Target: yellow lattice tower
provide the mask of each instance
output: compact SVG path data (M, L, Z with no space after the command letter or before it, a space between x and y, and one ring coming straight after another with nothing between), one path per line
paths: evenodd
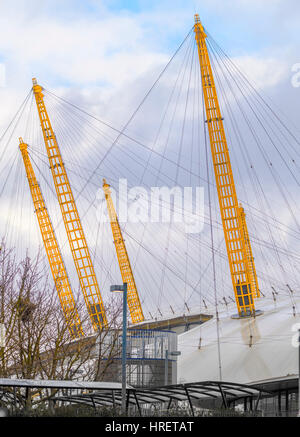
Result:
M71 287L66 270L55 234L54 229L43 198L41 190L36 178L27 149L27 143L26 145L20 137L20 148L22 155L31 194L42 238L51 270L60 302L71 336L75 338L83 335L81 323L74 299Z
M106 326L107 322L105 311L98 283L83 229L73 194L57 141L45 105L41 86L37 84L36 79L33 79L33 90L35 97L40 121L51 170L56 192L60 207L72 255L90 318L94 329L97 330L101 327Z
M110 221L117 256L123 283L127 282L127 300L132 322L136 323L144 321L144 317L136 285L131 266L126 247L122 234L115 208L111 196L110 185L106 183L106 179L103 179L103 188L105 195Z
M240 204L239 208L241 223L245 242L247 258L248 262L248 267L250 274L251 288L253 292L253 294L255 298L259 298L260 296L260 292L258 286L257 278L254 260L249 234L246 221L246 215L244 211L244 209Z
M246 241L245 236L246 223L245 216L242 217L238 202L225 132L215 84L207 47L206 42L206 34L198 15L196 13L194 30L198 51L206 116L215 176L223 228L232 281L238 310L240 316L248 316L255 315L254 297L255 297L258 289L254 262L251 251L251 262L249 262L249 249L251 250L250 240ZM253 288L255 283L257 289Z

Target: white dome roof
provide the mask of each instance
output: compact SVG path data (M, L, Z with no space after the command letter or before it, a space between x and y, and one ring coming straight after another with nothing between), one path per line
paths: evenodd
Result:
M263 314L252 319L232 319L231 315L237 313L235 305L228 305L228 310L219 313L219 325L221 358L222 380L241 383L249 383L294 375L298 376L298 360L297 335L297 329L300 329L300 297L277 297L276 306L273 299L263 298L257 300L256 307L263 310ZM178 336L178 350L182 352L178 360L178 383L203 381L208 380L219 380L219 367L216 317L197 327ZM295 308L296 316L294 316L293 304ZM200 337L202 346L199 348ZM294 336L294 345L291 343Z

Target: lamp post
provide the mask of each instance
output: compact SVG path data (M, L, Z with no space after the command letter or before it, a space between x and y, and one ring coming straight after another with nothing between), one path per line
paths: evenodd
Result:
M5 356L5 350L6 336L6 332L4 323L0 323L0 358L3 364L4 364ZM1 252L1 247L0 250Z
M300 330L299 328L298 335L298 417L300 417Z
M123 292L123 323L122 344L122 413L126 415L126 360L127 338L127 283L123 283L123 285L111 285L110 290L112 292Z

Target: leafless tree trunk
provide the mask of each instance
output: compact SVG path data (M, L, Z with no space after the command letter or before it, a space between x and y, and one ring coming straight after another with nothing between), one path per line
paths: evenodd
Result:
M96 335L87 335L83 338L71 340L67 324L61 309L55 286L49 281L47 273L43 267L41 253L38 253L35 259L30 259L27 255L20 263L16 259L14 250L8 249L3 241L0 253L0 323L4 324L6 332L5 347L1 348L0 363L0 377L8 377L32 379L56 379L105 380L105 376L114 359L120 353L117 338L121 323L120 316L123 308L120 300L113 298L106 306L109 322L108 327L101 329ZM41 390L31 390L24 392L18 391L19 399L23 399L24 406L28 407L43 400L51 398L56 392L50 391L41 395ZM86 334L91 334L91 329L85 307L82 303L76 302Z

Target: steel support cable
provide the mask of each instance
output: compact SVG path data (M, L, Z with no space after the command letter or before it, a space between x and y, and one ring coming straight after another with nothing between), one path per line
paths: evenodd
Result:
M270 132L266 129L266 125L267 126L271 127L268 121L264 115L261 111L259 106L258 106L254 103L250 103L251 101L251 96L252 98L251 94L248 99L248 103L255 117L259 124L262 128L270 142L275 149L278 154L294 180L298 186L300 185L299 181L291 169L283 155L273 139L273 135L280 143L280 144L285 150L288 154L288 152L284 145L280 140L278 136L274 130L272 130L272 135L271 137ZM295 165L295 160L291 156L290 159L293 165L294 163ZM299 171L299 166L298 169Z
M20 157L17 149L15 152L15 157L12 164L12 167L15 167L15 172L11 171L11 175L13 179L13 183L11 185L11 192L9 198L8 212L5 226L5 230L4 235L6 235L9 242L14 236L14 244L20 252L22 250L21 245L23 238L20 237L22 220L21 219L23 212L24 183L21 184L21 164Z
M222 381L222 367L221 356L219 322L219 317L217 297L216 271L215 261L214 238L212 224L212 220L210 219L210 230L212 253L212 263L213 273L214 295L215 302L216 320L217 347L218 357L219 381ZM205 158L207 174L207 179L209 183L210 177L209 172L208 149L208 145L206 129L205 124L205 109L204 102L203 87L202 90L202 101L203 123L204 136L205 150ZM211 196L210 187L208 183L208 190L209 210L210 217L212 219L211 200Z
M195 84L196 82L196 67L195 69L196 64L194 61L193 65L195 70L194 73L194 79L193 84L194 82L194 87L192 111L192 124L191 143L190 164L190 172L192 169L194 153L194 131L195 125L194 127L195 113L196 88ZM186 281L188 276L189 258L187 255L189 251L189 246L190 234L187 234L186 239L186 247L185 268L185 283L187 282ZM186 286L185 284L184 296L184 301L187 302L187 291ZM190 173L189 178L189 185L191 188L192 184L192 177ZM194 46L195 48L195 43ZM200 166L200 161L199 164Z
M252 127L244 111L241 107L238 102L237 102L239 106L242 113L243 117L247 124L249 129L253 136L259 149L263 155L268 168L269 168L268 164L269 160L264 156L264 152L262 148L259 140L257 136L254 132ZM267 204L272 216L272 210L267 199L266 198L260 182L258 177L257 176L257 181L259 185L263 196L264 196L266 204ZM231 75L232 78L235 82L236 84L235 78ZM239 89L243 96L244 95L241 89L239 88ZM274 179L274 175L272 173L272 175ZM271 238L273 238L272 235L271 233ZM238 84L236 85L239 87ZM281 266L281 261L280 264Z
M234 114L229 101L224 90L221 79L219 75L214 61L216 60L218 65L220 69L223 73L224 80L226 80L228 87L233 94L233 91L231 85L227 78L224 74L220 65L219 60L213 51L211 61L218 84L221 95L224 101L226 107L228 111L229 119L233 128L233 131L239 144L242 155L249 177L253 184L253 187L256 193L256 198L260 199L259 202L262 208L262 203L258 192L254 183L251 172L249 172L249 168L251 165L250 159L247 154L247 150L241 134L239 128L238 124L234 116ZM249 204L248 194L244 184L239 165L237 167L240 177L246 198L247 203ZM257 230L255 222L253 218L252 210L250 210L251 218L253 222L255 234L257 234ZM260 246L261 255L263 259L265 259L265 255ZM246 156L244 153L243 146L246 150ZM235 157L235 150L236 149L232 148L234 155ZM240 162L239 161L236 157L236 162ZM248 163L246 158L248 158Z
M51 218L53 226L57 233L57 237L61 236L61 232L66 240L67 237L64 230L60 226L62 222L60 211L58 209L57 197L52 184L52 179L51 182L45 176L50 173L49 170L49 163L47 155L43 155L43 160L40 155L38 155L36 150L34 150L30 144L28 148L28 153L30 157L32 162L37 170L37 174L41 177L45 184L43 188L43 195L45 199L47 209L51 209ZM39 158L39 165L41 162L44 166L44 169L41 169L37 163L34 157ZM40 235L40 231L37 227L39 235ZM61 248L65 248L65 244L61 247ZM55 214L55 220L52 218ZM67 253L71 256L71 252ZM55 208L53 203L57 206ZM53 207L51 208L51 204Z
M248 90L251 91L250 96L254 101L256 100L258 105L258 99L254 96L258 96L264 105L256 106L256 108L262 108L269 117L272 122L274 122L274 120L267 111L265 105L270 111L277 119L281 121L279 118L269 105L265 101L258 92L252 85L247 78L243 75L238 67L228 57L217 45L217 50L219 54L220 52L225 56L222 58L222 62L229 72L230 70L229 63L233 67L231 70L232 72L236 71L241 79L242 86L248 86ZM290 172L291 171L286 162L283 156L279 150L276 146L276 144L273 144L272 138L269 138L271 142L276 149L282 159ZM287 140L288 144L290 144L287 139L279 128L277 127L282 136ZM267 118L264 118L264 123L268 124ZM294 160L292 156L289 157L294 164ZM293 138L300 144L296 137ZM265 125L261 124L263 130ZM272 133L278 138L274 131ZM264 117L261 112L259 112L263 118ZM286 126L281 122L284 128ZM253 112L255 116L256 115L254 110ZM283 143L280 144L284 147ZM259 119L257 120L261 123ZM231 73L232 75L235 73ZM225 62L224 57L226 60ZM297 181L298 185L298 179Z
M69 169L68 168L68 170L69 170ZM79 174L79 176L80 176L80 175ZM149 294L150 294L150 293L149 292Z
M124 164L124 161L120 155L120 159L116 156L114 157L110 157L112 158L120 163L122 170L124 170L124 168L136 178L136 174L129 167ZM110 164L111 166L108 171L111 175L113 172L116 176L120 174L116 169L115 167L115 163L112 162L111 159L107 158L106 159L105 165ZM127 151L126 156L131 155L132 155L132 160L137 164L143 168L144 168L143 162L139 162L137 158L142 159L138 157L131 151ZM155 170L152 172L151 170L150 172L154 177L155 175L154 171L158 171L155 167L151 167ZM165 178L169 178L170 182L172 182L172 179L168 177L169 176L165 174ZM117 178L113 179L110 175L110 181L113 180L117 181ZM120 153L125 153L124 150L120 149ZM119 141L118 146L120 146L121 145ZM88 171L90 172L91 170L89 167ZM102 171L103 175L104 173L104 168ZM90 183L94 183L91 179Z
M29 129L32 125L32 120L29 119L33 116L32 106L33 108L34 95L32 91L31 93L31 99L27 116L27 119L24 131L25 133L25 137L26 139L29 135Z
M274 247L276 251L276 246L274 242ZM279 260L279 262L280 262L280 261Z
M55 195L54 192L53 180L50 176L48 155L45 150L44 154L40 149L40 147L35 149L32 145L32 143L28 141L29 145L29 154L37 169L40 175L45 182L45 186L47 191L44 195L46 199L50 197L46 194L51 192L51 197L56 200L54 204L58 206L56 193ZM61 213L57 207L53 207L51 212L52 220L55 229L58 230L60 235L63 234L64 238L66 238L66 234L64 230L60 227L62 220ZM42 135L40 131L40 124L39 122L35 124L35 133L40 134L39 138L34 134L34 138L39 145L44 142ZM44 168L43 172L39 167L33 157L32 154L33 154L38 158L40 163L43 163ZM47 179L46 180L46 175L49 175L51 182ZM49 207L49 203L47 201L47 208ZM55 215L55 222L53 219L53 215ZM67 253L71 255L71 251ZM52 200L50 204L53 204ZM43 158L42 160L41 155Z
M67 165L67 167L68 171L75 174L78 178L82 178L83 177L82 174L81 174L77 172ZM214 226L218 229L221 229L221 226L218 222L218 226ZM34 155L36 151L31 148L31 151L35 152L34 153ZM39 158L37 159L42 159L37 155L35 155ZM42 173L42 177L44 178L44 176ZM79 191L79 189L76 189L76 191ZM84 197L83 194L82 197ZM86 200L88 200L87 197ZM143 224L142 221L141 224ZM53 189L52 192L53 194Z
M142 183L147 170L148 170L151 157L152 157L153 151L158 141L159 136L163 125L176 89L178 81L181 75L189 51L187 50L184 57L180 68L171 92L164 112L155 138L153 146L149 155L142 175L138 184ZM134 270L135 269L137 261L139 258L141 246L139 244L138 248L133 265ZM159 170L157 171L156 178L156 186L159 178L160 179L161 168L163 160L163 158L161 158ZM169 142L170 130L169 128L169 132L166 140L164 144L164 149L163 156L165 155L166 149ZM143 243L147 226L144 226L143 233L139 242ZM124 226L124 230L126 230L126 226ZM173 121L174 114L172 118Z
M288 254L293 257L297 259L299 259L299 257L298 253L292 251L287 247L282 247L277 244L274 241L274 244L270 245L268 240L262 238L253 233L248 234L253 240L257 242L257 244L263 246L263 247L272 248L274 251L277 250L284 254ZM222 230L223 229L219 226L214 226L213 224L214 229L218 230ZM192 235L196 242L196 235ZM205 222L205 224L210 224L206 222Z
M72 156L73 160L76 161L76 165L80 165L77 157L74 151L74 147L68 145L68 143L72 144L73 140L73 135L75 131L78 137L82 136L82 131L81 124L79 124L77 120L73 117L71 112L67 111L66 113L62 114L60 108L56 108L55 112L56 116L56 121L61 123L57 123L56 130L61 138L61 142L68 155ZM90 140L86 136L82 139L84 143L89 145L94 146L95 139L94 137L94 141ZM68 127L70 127L70 131L72 132L72 136L68 137L65 127L69 119ZM90 183L93 183L92 178L91 179ZM91 164L95 161L91 160ZM100 143L97 143L98 148ZM100 148L102 148L102 143ZM86 134L89 132L85 132ZM86 155L89 156L89 154Z
M220 239L218 249L222 246L224 242L224 230L222 222L220 224L219 229L213 225L214 221L217 222L217 216L220 212L219 206L217 206L216 198L217 190L210 190L211 185L210 182L213 178L214 172L212 159L208 159L209 154L208 149L207 132L205 126L205 108L204 104L203 89L202 91L202 122L204 135L205 147L205 156L207 187L209 199L209 220L210 234L211 246L210 250L213 255L211 258L211 262L213 271L213 278L215 298L215 302L218 302L219 297L216 291L221 287L217 287L217 281L224 283L223 279L222 272L217 277L216 262L216 257L221 255L221 250L216 250L215 241L219 235ZM222 257L228 262L228 258L227 253ZM216 229L221 232L216 233L215 231ZM215 212L216 218L212 217ZM218 264L219 268L218 271L219 273L220 267L219 262ZM218 309L216 306L216 312Z
M240 149L242 153L242 156L250 179L253 183L251 172L249 172L250 160L248 156L248 162L243 152L242 143L245 148L245 144L239 129L238 124L234 116L229 100L228 100L220 77L217 69L215 65L215 58L220 68L219 60L215 57L215 53L211 52L211 62L219 89L220 94L225 106L228 111L229 119ZM245 197L246 202L249 204L248 194L242 177L241 172L240 166L236 166L238 174L239 174L243 189L244 189ZM236 156L236 152L234 147L232 149L236 162L240 162ZM230 139L229 143L233 144L231 137L230 132L226 132ZM227 82L231 90L230 83ZM223 75L224 79L227 80L227 78ZM251 212L251 218L252 216L252 210Z
M119 160L116 158L124 168L124 165L124 164L122 160L121 159ZM133 173L126 165L125 167L126 167L128 172ZM112 164L112 168L113 168L116 166ZM83 168L85 167L80 166ZM109 161L108 158L107 160Z
M163 264L163 260L162 260L151 252L151 250L144 245L142 245L143 249L156 259L159 263ZM170 266L166 265L166 268L172 273L179 279L183 282L184 282L184 278L182 278L179 274L177 270L173 270ZM126 234L134 241L138 244L141 244L135 238L134 236L127 231ZM194 288L193 284L189 283L188 284L193 290Z
M18 216L19 222L17 227L21 227L24 221L24 214L23 216L24 210L24 200L25 194L24 196L25 185L23 182L22 174L21 170L22 162L21 162L19 164L19 172L18 170L19 179L20 195L21 201L19 205L20 205L20 213ZM23 254L23 251L22 244L23 243L25 239L21 238L18 243L18 247L21 247L21 250ZM26 233L26 237L28 237L29 233L27 231ZM20 162L21 160L20 158L20 154L19 157ZM30 223L31 221L31 215L30 217ZM29 243L30 240L28 240L28 243ZM29 245L29 244L28 245L27 243L27 248ZM19 237L20 239L20 234Z
M142 176L140 180L140 183L142 183L144 177L150 161L154 149L157 144L158 140L161 130L166 118L169 108L175 92L177 85L178 82L181 75L184 70L184 65L187 65L188 59L190 52L191 47L189 47L186 51L185 55L182 62L175 82L168 100L166 108L161 119L157 133L149 154L148 159L144 168L144 171ZM164 150L165 152L166 148L169 143L170 129L168 134L167 139L164 145ZM160 163L161 165L165 153L163 153L163 157L161 157L161 159ZM174 115L173 115L171 123L172 125ZM159 174L160 174L161 166L160 164L160 169L158 173ZM158 179L158 174L157 177Z
M195 48L195 44L193 44L193 51L191 59L191 65L189 77L188 82L188 87L184 111L184 115L181 133L179 151L178 158L178 162L180 162L181 157L182 153L183 141L186 127L186 123L187 111L189 100L190 95L191 81L193 69L194 62ZM178 182L179 173L179 169L177 166L176 173L176 186ZM186 283L185 281L184 294L184 302L186 302ZM186 264L185 279L187 279L187 262L188 258L186 256ZM186 250L188 250L188 239L189 233L186 238ZM190 178L190 182L191 180L191 174L189 174ZM190 166L190 172L191 170L191 164Z
M258 211L254 206L249 204L244 200L241 201L248 206L250 208L252 208ZM284 226L288 226L287 225L280 222L274 217L269 217L274 221L280 223ZM174 164L175 162L171 160L166 157L163 157L167 160ZM189 171L187 168L183 167L180 167L184 170L188 172ZM132 141L137 142L137 140L130 138ZM199 177L199 175L192 173L194 176ZM141 145L144 147L148 149L148 147L144 145ZM206 182L207 182L204 178L200 177ZM291 228L292 231L295 232L296 232L295 230ZM156 151L152 151L153 153L157 153ZM95 117L91 115L91 117ZM81 110L80 108L77 109ZM158 154L161 156L163 155ZM123 135L126 136L126 134Z
M206 146L206 152L207 172L207 179L209 179L209 169L208 160L207 155L208 157L207 144L207 140L205 136ZM205 117L204 104L204 90L203 91L203 117ZM217 335L219 335L218 328L218 313L217 316ZM204 121L204 135L206 135L205 124L205 118ZM211 227L211 234L213 240L213 231ZM208 101L210 100L210 96L207 96ZM216 304L216 312L218 311L217 308L217 301ZM210 188L208 192L209 194L209 198L210 196ZM209 104L206 102L205 102L207 107ZM218 345L219 343L219 336L218 338ZM215 100L217 100L217 97L215 97ZM224 136L224 141L226 141L225 138ZM216 289L216 284L215 286L215 291ZM203 83L203 88L204 88L204 84ZM210 131L210 135L211 137L211 133ZM209 203L211 204L211 200ZM224 227L224 231L225 233L225 229ZM215 267L215 263L214 261L214 265ZM207 80L210 81L210 79ZM221 113L219 112L218 112L219 114ZM202 81L204 80L203 78ZM223 129L223 124L222 127ZM210 213L211 215L211 210ZM214 257L214 252L213 255Z
M29 92L20 106L12 120L6 129L1 137L0 142L4 139L5 135L9 133L11 127L12 128L9 136L0 158L0 163L7 153L7 149L15 132L15 131L19 124L24 112L28 102L31 92ZM9 233L8 226L11 221L10 216L12 213L13 207L12 209L13 200L16 196L18 192L18 177L19 173L18 170L15 174L15 178L14 182L12 186L11 194L9 198L9 213L8 217L6 221L4 234L9 240ZM19 161L17 157L19 153L15 153L12 163L10 167L1 190L0 196L3 196L4 192L9 180L14 174L13 169L16 163L18 169L20 168ZM16 213L12 221L13 225L15 225L16 219L15 220ZM20 206L18 201L13 204L19 206Z
M295 181L296 181L297 185L299 185L299 182L295 176L290 169L286 161L272 139L269 133L266 129L264 124L257 115L257 113L251 103L250 100L243 91L242 89L242 85L239 85L234 77L234 76L231 71L227 69L232 78L235 82L238 88L252 112L254 116L265 133L273 146L274 146L278 153L280 157L289 171ZM266 162L269 168L269 164L271 161L266 153L265 154L266 158L267 156ZM223 63L223 64L226 69L226 64Z
M8 181L9 177L13 174L12 170L15 165L16 162L18 162L18 155L17 150L13 159L3 186L2 188L1 195L1 197ZM10 213L7 218L5 227L4 236L8 236L7 231L8 233L8 227L11 217ZM10 202L9 211L12 209L11 206L13 202L12 203L13 195L9 196ZM16 171L15 174L15 178L17 174L17 172ZM16 184L15 183L11 185L13 186L12 187Z
M295 223L298 228L299 229L300 229L299 224L295 216L287 198L276 178L277 177L273 174L274 170L272 165L270 166L271 161L264 149L263 145L259 142L260 143L259 150L260 150L268 168L269 168L270 172L271 173L276 184L290 211ZM229 70L229 75L230 73L233 80L234 80L240 91L255 117L263 128L265 131L265 129L262 123L257 116L257 115L254 109L249 100L242 90L241 87L236 81L233 75L232 75ZM284 161L287 167L288 167L285 161ZM273 141L271 140L271 141L273 145ZM297 184L299 184L298 182L297 180Z
M102 257L102 259L97 256L96 255L94 251L94 255L95 257L97 262L101 267L105 271L109 274L109 273L111 269L111 264L109 268L106 266L104 261ZM54 191L53 193L53 189L51 187L51 191L54 197L56 197ZM40 172L39 168L33 159L34 164L37 166L39 172ZM44 175L42 173L41 176L45 179ZM48 184L48 182L46 179L46 183ZM88 225L90 231L90 225ZM62 247L67 243L65 242L63 246ZM112 279L111 277L111 281L112 283ZM100 262L99 263L99 258L100 260ZM150 292L149 295L151 295ZM68 171L70 170L69 168ZM76 189L75 190L76 192Z
M15 120L17 119L16 124L7 142L5 147L4 145L4 149L1 154L0 158L0 162L1 162L3 157L7 152L7 148L9 144L17 126L23 113L31 93L31 89L30 91L27 95L17 111L9 124L0 138L0 143L1 143L5 136L9 131L10 128L12 127ZM18 120L17 118L18 116L19 114L19 116Z
M67 114L70 120L75 132L81 133L81 125L72 115L72 111L68 111ZM101 135L110 142L113 141L113 137L103 133L99 131L94 127L93 127L95 131L98 135L100 134ZM120 153L124 153L124 152L120 146L123 146L119 141L116 147L119 147L119 151ZM90 140L89 142L85 137L85 143L87 143L91 145L92 147L95 146L94 142ZM118 161L124 165L124 160L115 157ZM138 165L142 166L142 164L138 162L137 158L135 161ZM114 169L113 166L110 172L115 173ZM56 109L57 113L60 114L60 109ZM96 148L95 153L100 152ZM91 160L91 164L93 164L95 160ZM62 124L64 127L65 123L65 119ZM101 147L99 148L99 143L95 143L97 144L99 150ZM108 158L106 159L109 163L110 162ZM63 116L60 117L63 121ZM93 174L90 178L92 179ZM117 172L116 172L117 175L119 173ZM74 110L73 114L75 114ZM66 115L64 118L66 119ZM89 171L91 171L90 168ZM74 154L74 149L73 152Z
M204 276L208 270L208 268L212 266L213 264L213 259L211 256L210 259L206 266L201 273L200 278L199 278L197 283L193 286L193 291L189 297L188 296L188 301L190 300L194 292L195 293L196 291L196 293L201 294L201 289L199 293L198 292L197 290L200 283ZM220 252L219 251L220 246L223 244L223 241L220 241L218 247L216 248L214 247L215 254L216 253ZM225 262L228 262L228 258L226 253L224 252L221 253L223 259L227 261ZM212 246L210 246L207 248L211 251L213 250ZM227 286L229 290L229 287L232 292L232 287ZM212 296L214 297L214 292L212 292ZM212 282L214 281L213 279Z
M28 94L21 105L13 119L10 123L8 127L5 131L0 140L1 141L6 133L7 133L9 129L12 125L13 121L16 120L16 123L10 135L3 152L0 158L0 163L2 159L4 154L6 154L7 148L10 143L11 140L20 121L24 111L30 95L30 93L28 93ZM12 165L9 172L8 173L3 186L0 193L0 197L2 196L7 183L9 178L13 173L12 171L13 165ZM17 154L16 153L13 163L16 158Z
M222 231L217 233L216 234L215 229L213 226L213 213L217 214L217 205L218 207L216 199L217 195L217 193L215 189L211 194L211 201L210 199L211 204L210 213L211 214L210 227L212 230L212 232L215 232L214 241L215 241L217 241L218 236L220 241L224 248L224 236L223 225L222 227ZM216 262L217 257L220 256L218 251L214 250L215 254L213 261L214 264L215 262L215 266L218 265L218 280L216 276L216 283L217 285L217 280L222 283L223 289L224 292L224 275L222 275L222 269L221 271L222 262ZM210 169L210 173L212 179L213 177L214 173L213 162L212 158L209 162L209 166L208 173ZM228 272L228 266L226 262L226 264L227 270ZM220 285L216 289L220 290ZM213 249L215 249L215 242L214 242L214 246ZM228 257L226 257L227 259L228 261Z
M233 69L241 79L246 86L247 86L249 91L252 90L251 96L254 100L254 97L258 102L259 100L264 104L260 107L263 107L266 113L270 118L275 125L274 118L273 120L267 110L268 109L286 131L299 145L299 141L288 127L283 122L279 117L272 107L268 104L266 100L269 97L265 96L265 99L252 84L252 83L236 64L228 56L224 51L216 42L212 37L210 37L211 43L215 46L217 51L223 54L224 58L225 58L227 63L230 64ZM286 138L277 125L277 128L284 137L286 140ZM294 152L298 155L298 151L294 148ZM272 103L274 106L274 102L269 99ZM278 112L281 110L277 108ZM268 108L266 109L264 107L264 106Z
M171 180L171 179L170 178L170 180Z
M13 231L14 229L14 234L17 238L17 243L19 243L20 237L20 228L19 223L17 223L20 216L20 206L23 204L20 200L20 177L21 163L19 155L17 158L16 165L16 171L14 177L14 182L12 186L12 190L14 193L11 199L13 199L16 201L11 202L9 214L9 218L11 215L12 217L10 224L12 228ZM17 208L14 206L17 205ZM21 185L24 186L24 184Z
M192 32L192 28L185 38L167 64L163 69L140 103L136 109L134 111L127 122L125 124L121 131L117 136L110 148L105 154L101 161L99 162L94 171L96 171L100 166L105 159L112 150L115 145L123 134L126 129L135 117L138 112L145 102L152 91L156 86L159 81L167 69L186 41L190 36Z
M294 157L290 155L289 151L284 143L279 137L279 136L266 117L261 111L258 105L258 104L253 103L253 105L255 109L256 112L257 110L258 119L262 119L264 121L264 125L268 126L269 130L272 131L272 136L277 140L280 145L284 150L285 153L289 156L291 163L292 167L294 165L298 171L299 173L300 171L300 167L298 163L294 158ZM292 177L296 183L299 186L299 182L297 178L289 166L288 162L285 159L279 148L277 147L275 142L273 141L271 135L267 134L273 146L276 150L278 154L283 161L285 165L288 169ZM280 132L282 136L283 135L282 131L278 131ZM284 139L285 141L289 141L285 138ZM264 132L268 132L267 130Z
M161 157L171 164L175 165L179 165L179 168L189 174L190 172L187 168L181 165L176 163L177 162L167 157L162 155L162 154L155 150L152 150L153 155L154 154ZM117 129L110 126L108 126L112 129L120 133L120 136L124 135L123 136L132 141L143 148L149 151L151 149L147 146L136 139L133 138L123 133ZM92 115L89 115L93 118L95 118L101 123L106 124ZM195 173L191 172L195 177L199 177L199 175ZM95 171L97 171L102 162L101 162ZM201 177L205 183L207 181Z
M284 193L282 193L284 198L285 198ZM286 203L288 203L287 199L286 198ZM289 210L293 213L291 210L291 209ZM274 245L275 247L275 244Z
M209 38L214 46L215 45L218 50L223 54L227 61L227 62L231 64L235 70L243 80L254 93L263 103L270 111L284 129L293 139L300 146L300 141L280 118L271 106L262 95L263 94L259 93L255 87L247 77L241 70L224 51L210 35ZM297 149L293 149L296 154L300 157L300 154ZM274 104L274 102L271 103Z
M167 262L169 251L169 243L171 235L171 220L168 226L167 237L167 238L164 257L164 261L160 285L160 290L158 303L158 307L159 307L161 299L163 292L165 276L165 266ZM177 158L176 169L175 184L177 184L178 174L178 165L180 161L182 142L183 135L185 122L185 117L184 115L183 125L181 134L181 138L179 148L179 154ZM174 120L175 112L176 111L180 96L182 92L183 84L186 75L188 63L187 61L182 79L180 89L176 103L175 109L173 114L172 121ZM185 112L186 110L187 102L185 106ZM193 60L194 53L194 49L192 59ZM171 212L172 210L172 205L170 205L171 207ZM188 97L187 96L186 103L188 99ZM188 53L190 54L191 49ZM170 129L169 132L170 134Z
M97 186L99 186L98 184ZM95 252L94 251L94 253L95 253Z
M197 96L197 109L198 107L197 116L197 128L198 142L200 145L201 131L200 123L201 117L201 103L200 105L201 97L200 89L201 87L201 78L200 67L195 69L196 74L195 83L195 90L198 89ZM203 284L202 283L202 275L200 275L200 279L198 280L199 290L199 294L200 312L201 308L203 299L202 288ZM197 179L199 186L201 180L200 176L201 172L201 149L198 144L198 158L199 172L199 176ZM199 244L199 266L202 266L202 244ZM200 336L199 345L201 341L201 334L202 328L200 324ZM200 237L200 241L203 242L203 231Z
M57 112L58 117L62 120L61 126L59 125L56 126L56 130L58 133L60 137L60 142L64 147L68 155L72 156L72 157L74 161L75 165L80 166L76 156L73 149L72 151L68 145L68 138L65 133L61 127L62 125L63 127L66 122L67 117L65 117L61 116L59 112ZM81 186L80 192L84 192L84 187L88 189L88 185L86 183L85 184L86 180L82 174L81 178L84 182L82 188ZM70 126L72 133L76 132L76 124L73 120ZM91 178L90 183L94 184L94 183ZM96 186L100 187L100 181ZM89 171L91 170L87 170L85 171Z
M79 177L80 177L80 174L79 174L71 169L71 168L68 167L68 171L73 172ZM43 179L44 177L44 175L42 174ZM35 164L37 165L36 162ZM52 192L53 194L53 189Z
M298 227L299 230L299 227L298 222L292 208L288 199L285 193L289 191L285 185L280 176L280 174L272 167L275 179L277 176L278 182L278 188L286 204L287 205L292 217L293 217L294 221ZM292 199L294 203L296 202Z
M271 220L277 223L279 223L283 226L287 227L292 230L290 231L296 232L298 232L291 228L290 228L285 224L282 223L277 220L274 216L272 217L269 216L269 218L271 218ZM246 203L248 207L254 209L259 212L260 212L260 211L256 209L253 205L251 205L246 201L244 200L242 201L245 205ZM266 213L264 215L268 216ZM185 170L187 170L186 168Z
M53 189L50 185L49 183L42 172L41 171L39 167L32 156L33 155L30 155L33 162L36 168L48 187L54 198L56 199L56 194ZM63 248L66 246L67 242L67 240L65 240L64 244L60 246ZM110 268L105 267L105 269L108 273L110 270ZM94 252L94 256L96 256L95 254ZM98 257L97 260L99 259ZM76 189L75 190L76 192Z

